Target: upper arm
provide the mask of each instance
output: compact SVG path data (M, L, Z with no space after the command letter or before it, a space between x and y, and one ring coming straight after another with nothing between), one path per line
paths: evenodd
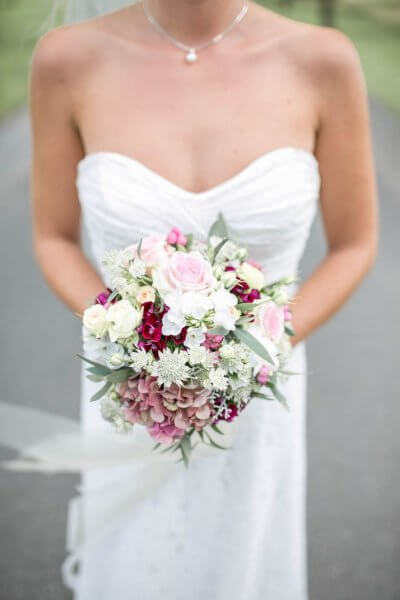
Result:
M33 56L30 81L30 110L32 134L32 190L34 225L34 235L36 242L45 237L63 236L78 242L79 230L80 212L75 183L77 164L82 155L82 147L79 134L73 118L73 99L72 88L76 77L75 66L67 59L71 40L63 28L45 35L38 43Z
M374 254L376 233L376 187L367 96L364 78L358 55L352 43L342 34L333 30L322 30L314 64L315 85L318 100L319 124L316 147L316 154L320 164L321 180L321 207L328 244L331 249L346 245L363 244Z

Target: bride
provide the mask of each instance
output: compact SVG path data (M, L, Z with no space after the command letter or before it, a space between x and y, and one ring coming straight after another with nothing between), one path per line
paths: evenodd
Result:
M79 23L58 28L41 38L33 58L30 95L33 144L34 243L37 257L49 285L73 312L81 313L104 287L100 259L106 250L131 244L147 233L167 231L173 225L202 238L221 209L235 238L247 245L271 282L296 271L319 203L322 213L328 249L325 259L297 291L292 313L296 332L289 369L300 373L285 384L291 412L287 413L278 405L252 402L241 419L231 450L207 460L198 460L187 470L153 471L154 486L146 492L144 482L149 474L138 464L125 469L99 469L84 475L80 507L70 515L70 560L64 567L65 580L79 600L152 600L159 596L167 600L211 598L218 600L305 600L307 596L305 521L305 338L328 319L346 301L373 263L376 243L376 193L365 85L356 50L340 32L290 21L253 2L242 0L145 0ZM121 494L127 477L137 493L135 501L124 507L124 517L108 523L102 511L113 493ZM82 424L85 432L107 427L88 400L95 384L84 380L82 394ZM80 246L80 216L86 224L95 266L85 257Z

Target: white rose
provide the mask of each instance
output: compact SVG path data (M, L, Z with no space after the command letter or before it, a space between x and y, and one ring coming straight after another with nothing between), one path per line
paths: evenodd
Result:
M102 337L106 332L108 327L107 316L107 312L103 306L99 304L96 304L85 310L83 316L83 322L84 326L88 329L90 333L98 338Z
M264 286L265 280L264 274L260 270L245 261L240 267L238 271L238 275L248 284L251 289L255 289L260 290Z
M138 291L136 296L139 303L142 304L149 302L154 302L155 300L155 289L151 286L147 285L149 286L144 286L140 287Z
M134 308L128 300L122 300L115 303L110 306L107 312L107 320L109 324L108 333L109 331L110 340L114 342L119 338L126 338L133 334L134 331L141 322L142 312Z

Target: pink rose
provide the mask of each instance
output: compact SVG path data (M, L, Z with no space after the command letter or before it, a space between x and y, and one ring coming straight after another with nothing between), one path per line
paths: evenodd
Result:
M186 236L182 233L180 229L176 227L173 227L169 233L166 239L168 244L172 244L173 245L177 244L182 246L186 246L187 242L187 240Z
M177 251L161 266L159 271L154 276L159 278L157 287L166 290L179 290L183 292L198 291L198 292L211 290L215 281L212 272L212 268L209 262L205 260L201 254L197 252L192 252L188 253Z
M165 260L168 256L165 236L152 235L144 238L143 237L142 242L140 256L141 260L148 266L151 267L159 264ZM134 246L134 255L138 256L137 252L138 244Z
M259 307L257 317L258 323L266 337L270 339L274 342L278 342L282 336L284 331L284 310L282 306L279 306L273 302L266 302Z

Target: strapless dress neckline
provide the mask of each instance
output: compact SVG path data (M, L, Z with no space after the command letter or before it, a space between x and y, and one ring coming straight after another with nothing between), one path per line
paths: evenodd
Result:
M78 163L78 171L82 170L85 165L102 158L108 158L118 162L122 163L131 168L135 167L148 177L153 179L160 186L162 186L175 194L187 199L204 199L212 196L239 182L262 164L266 164L278 158L282 158L286 155L297 155L314 164L319 175L319 163L317 158L311 151L304 148L292 146L282 146L265 152L251 161L244 167L227 179L213 186L201 191L196 192L184 188L173 182L152 169L140 161L126 154L113 151L93 151L86 154Z

